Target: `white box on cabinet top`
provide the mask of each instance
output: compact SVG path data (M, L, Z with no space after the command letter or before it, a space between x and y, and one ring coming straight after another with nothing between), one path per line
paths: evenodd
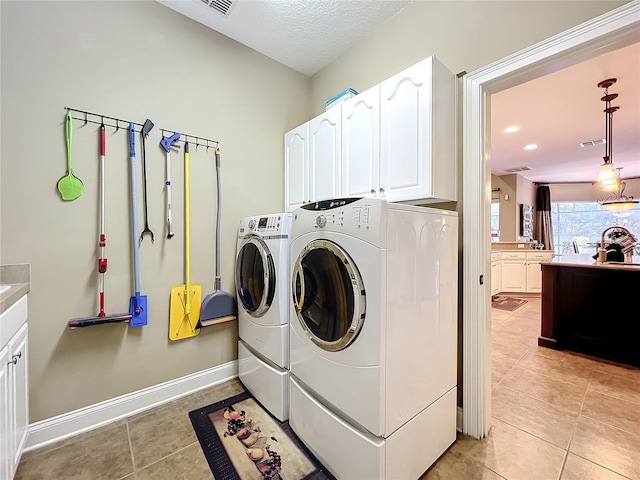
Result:
M457 200L457 183L455 75L446 69L435 57L431 56L365 91L345 101L340 105L285 134L285 208L288 212L306 202L331 198L372 196L385 198L390 201L418 204ZM338 118L328 118L327 114L338 114Z

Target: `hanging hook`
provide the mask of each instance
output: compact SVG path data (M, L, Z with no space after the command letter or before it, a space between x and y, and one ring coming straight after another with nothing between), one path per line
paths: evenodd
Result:
M85 110L84 115L84 126L86 126L88 122L87 117L87 113Z

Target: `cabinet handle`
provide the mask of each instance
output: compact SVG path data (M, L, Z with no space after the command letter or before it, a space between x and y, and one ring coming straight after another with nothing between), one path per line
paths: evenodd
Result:
M12 355L12 360L9 362L7 362L8 365L12 365L10 364L16 365L18 361L19 358L21 358L21 352L18 352L20 353L16 355Z
M375 189L371 189L371 192L369 192L373 195L377 194L376 193Z
M384 188L380 188L380 195L383 196L384 196L385 190Z

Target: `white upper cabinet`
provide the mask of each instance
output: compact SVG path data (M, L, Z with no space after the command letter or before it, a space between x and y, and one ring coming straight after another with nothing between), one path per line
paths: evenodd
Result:
M415 65L371 88L347 100L285 135L285 208L289 211L307 202L332 198L372 196L385 198L390 201L418 204L457 200L457 184L455 75L446 69L435 57L431 56Z
M309 200L314 201L341 197L341 173L340 169L341 131L341 125L340 108L335 108L309 121L309 158L310 196Z
M309 129L308 122L285 134L285 143L284 147L285 159L285 204L287 212L310 201L310 176L308 171L309 157L308 147Z
M346 101L341 105L342 125L342 196L349 197L378 196L380 185L379 161L380 87L377 85Z
M431 56L381 83L380 144L381 185L388 200L415 203L457 200L457 189L456 185L457 169L455 129L455 76L444 67L435 57Z

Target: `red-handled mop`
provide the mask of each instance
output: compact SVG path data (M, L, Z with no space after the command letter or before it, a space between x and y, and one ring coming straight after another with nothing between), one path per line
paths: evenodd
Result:
M99 324L128 322L131 318L130 312L111 315L106 315L105 310L104 275L107 270L107 259L105 256L106 240L105 227L105 168L104 163L106 147L105 146L105 127L101 124L100 131L100 232L99 237L100 257L98 260L99 284L99 299L100 311L96 317L88 317L72 319L68 323L69 328L85 327Z

